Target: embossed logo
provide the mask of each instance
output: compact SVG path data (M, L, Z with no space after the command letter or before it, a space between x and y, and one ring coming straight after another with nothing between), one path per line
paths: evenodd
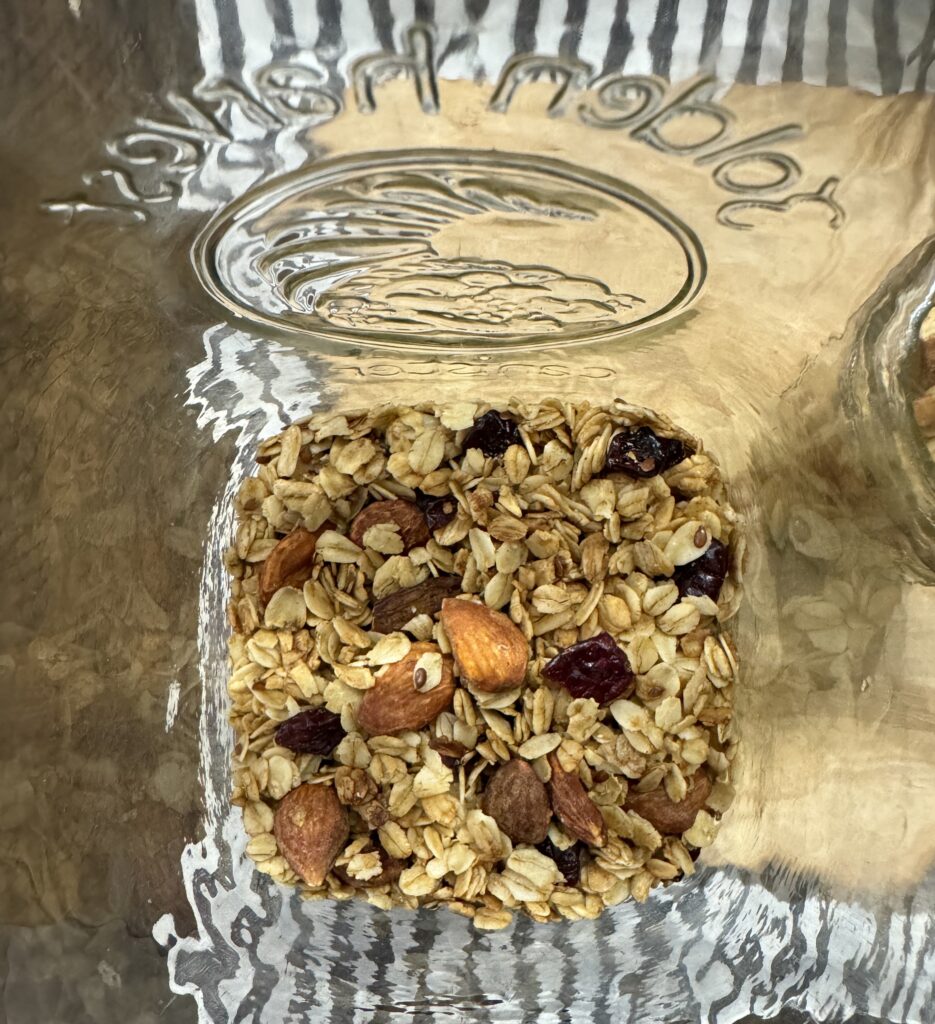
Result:
M784 123L750 135L738 134L734 113L713 98L718 84L708 76L671 89L659 78L615 72L592 77L592 66L578 59L542 54L523 54L508 60L487 104L493 114L506 115L519 91L540 80L556 86L544 112L553 120L571 113L583 124L621 134L710 173L715 185L734 196L716 210L719 225L746 232L807 205L823 211L829 229L840 229L846 214L835 195L840 179L831 175L809 191L785 192L799 183L805 173L797 160L774 146L803 134L802 124ZM83 174L85 190L67 197L46 199L40 207L70 223L86 217L102 217L130 223L146 223L152 209L178 200L184 183L207 159L211 150L244 140L245 125L259 130L261 138L324 124L342 113L342 99L326 87L323 70L290 60L268 64L243 81L226 78L205 80L196 86L191 98L170 91L165 100L172 112L158 118L137 117L134 127L116 136L104 148L117 162ZM441 110L433 32L427 25L413 24L404 33L401 53L382 51L361 57L352 66L350 77L357 111L375 113L379 87L394 78L409 78L423 113L436 116Z
M686 308L698 293L705 275L704 255L695 235L676 215L627 183L547 158L516 154L442 150L383 153L326 161L262 185L219 213L195 244L194 261L207 290L237 314L285 329L367 342L389 342L427 348L447 343L479 349L513 344L544 347L619 335L667 318Z

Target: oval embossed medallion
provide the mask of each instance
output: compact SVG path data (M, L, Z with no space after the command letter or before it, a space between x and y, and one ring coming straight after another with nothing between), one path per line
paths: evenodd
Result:
M197 240L192 257L206 289L236 314L287 330L345 339L356 344L387 343L427 348L454 344L462 348L547 347L624 334L657 323L686 308L698 294L705 274L704 254L694 233L653 199L623 182L558 161L532 155L462 150L368 153L321 162L256 187L220 212Z

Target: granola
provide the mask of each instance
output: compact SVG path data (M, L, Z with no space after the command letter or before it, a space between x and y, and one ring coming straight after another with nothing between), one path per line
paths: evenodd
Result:
M381 908L444 906L487 930L505 927L519 910L538 922L585 918L692 872L696 850L711 843L734 794L729 777L736 748L732 701L737 659L723 624L739 605L742 538L714 460L697 440L655 413L618 400L608 407L548 400L539 403L386 406L362 413L318 413L259 445L259 471L238 490L236 538L225 559L232 579L229 694L235 745L232 801L242 808L248 853L261 871L312 899L362 898Z

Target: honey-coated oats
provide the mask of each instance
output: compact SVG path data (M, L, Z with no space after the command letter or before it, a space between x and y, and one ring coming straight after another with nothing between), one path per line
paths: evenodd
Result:
M518 910L538 921L592 919L605 909L693 871L692 851L710 844L734 794L729 775L736 748L732 703L737 661L724 624L738 607L742 539L716 464L699 442L661 416L619 400L607 407L548 400L535 404L390 405L355 414L322 413L301 421L259 445L257 473L237 493L237 533L224 561L232 577L229 694L235 743L233 802L242 808L248 855L277 882L298 886L305 898L362 898L379 907L445 906L485 929L503 928Z

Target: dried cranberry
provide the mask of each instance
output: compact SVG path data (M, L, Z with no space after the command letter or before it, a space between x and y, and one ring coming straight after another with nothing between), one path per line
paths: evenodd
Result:
M566 885L573 886L578 883L580 875L580 854L581 844L576 842L573 846L565 850L561 850L547 837L543 842L537 845L537 850L554 861L562 874Z
M543 668L542 673L546 678L562 685L575 698L593 698L602 706L632 691L635 684L635 678L627 657L610 635L605 632L581 641L562 651Z
M674 577L680 596L707 596L716 602L729 570L729 549L720 541L713 539L706 553L691 562L677 568Z
M429 499L422 504L422 510L429 529L433 532L445 526L454 519L457 513L458 502L452 495L439 498Z
M472 448L479 448L486 457L502 456L511 445L522 444L518 428L514 421L493 409L476 420L464 439L463 446L465 451Z
M276 730L275 737L277 744L300 754L329 755L335 747L345 736L345 732L341 725L340 716L329 711L325 707L302 711L283 722Z
M680 462L692 453L692 449L679 439L658 436L649 426L621 430L610 441L604 469L609 472L622 472L636 477L645 478L664 472Z

